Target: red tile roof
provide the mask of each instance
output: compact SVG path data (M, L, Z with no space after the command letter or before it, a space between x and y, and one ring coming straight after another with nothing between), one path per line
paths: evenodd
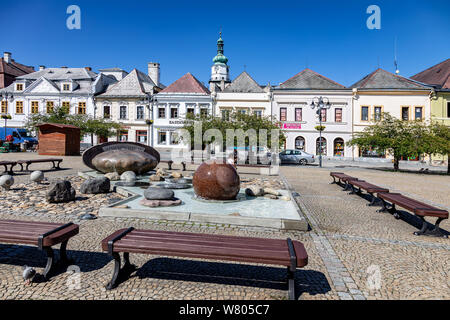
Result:
M21 64L16 62L12 58L10 63L5 63L4 58L0 58L0 88L8 86L13 80L16 77L35 72L34 67Z
M428 84L432 85L436 85L444 89L450 89L450 59L448 59L427 69L411 77L411 79Z
M209 90L197 79L190 73L188 73L183 76L171 84L159 93L193 93L210 94Z

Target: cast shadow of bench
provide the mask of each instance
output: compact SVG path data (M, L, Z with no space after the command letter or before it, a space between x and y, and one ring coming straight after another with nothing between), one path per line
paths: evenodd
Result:
M19 266L21 267L25 265L30 267L44 269L46 265L47 257L45 251L41 251L35 246L11 244L0 244L0 265L3 264ZM55 269L51 274L52 278L66 272L69 265L74 265L80 267L80 272L89 272L101 269L107 265L112 259L105 253L97 252L74 250L67 250L67 255L71 262L62 266L58 264L55 265ZM43 282L44 280L40 270L36 270L38 273L33 281L37 283ZM55 261L59 262L59 246L53 247Z
M279 267L271 267L243 264L176 259L172 258L157 258L149 260L131 277L164 279L197 282L204 282L220 284L264 288L280 290L287 290L287 269ZM305 292L311 295L324 294L331 290L331 288L325 275L321 272L310 270L297 269L295 273L295 285L296 299Z
M421 230L422 225L422 221L419 217L404 210L397 209L398 214L400 215L400 219L412 226L418 229L417 231ZM425 217L427 223L428 229L432 229L435 227L434 224L437 218L433 217ZM440 228L439 228L441 232L449 237L450 237L450 232L444 229ZM432 223L428 222L431 221Z

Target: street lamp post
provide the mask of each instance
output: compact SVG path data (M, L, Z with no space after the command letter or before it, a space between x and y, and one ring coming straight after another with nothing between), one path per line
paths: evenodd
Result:
M316 114L317 113L318 114L320 127L319 134L319 166L322 167L322 133L321 135L322 129L322 110L325 110L330 109L331 105L328 98L320 96L321 97L314 97L310 105L312 109L317 108Z
M5 138L6 140L7 130L7 121L8 119L12 119L11 115L7 113L7 109L6 112L1 114L1 119L2 117L5 121L5 125L4 130L5 134ZM6 104L8 101L8 97L10 101L13 101L13 95L6 92L2 93L0 93L0 101L3 101L3 97L5 98Z
M153 103L158 101L157 100L156 97L152 96L151 97L149 93L146 98L147 106L148 109L149 119L146 120L146 124L148 125L149 132L148 130L148 145L152 147L153 147L153 131L152 126L154 122L153 117Z

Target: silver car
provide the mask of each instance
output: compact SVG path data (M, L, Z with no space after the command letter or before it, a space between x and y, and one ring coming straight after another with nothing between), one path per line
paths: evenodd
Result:
M315 162L314 155L305 152L301 150L289 149L288 149L279 153L279 157L281 164L296 164L305 165L310 164Z

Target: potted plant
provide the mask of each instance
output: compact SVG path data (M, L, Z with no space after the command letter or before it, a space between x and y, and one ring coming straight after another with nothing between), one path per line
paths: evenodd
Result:
M315 129L318 131L324 131L325 130L325 126L321 125L317 125L316 127L315 125Z

